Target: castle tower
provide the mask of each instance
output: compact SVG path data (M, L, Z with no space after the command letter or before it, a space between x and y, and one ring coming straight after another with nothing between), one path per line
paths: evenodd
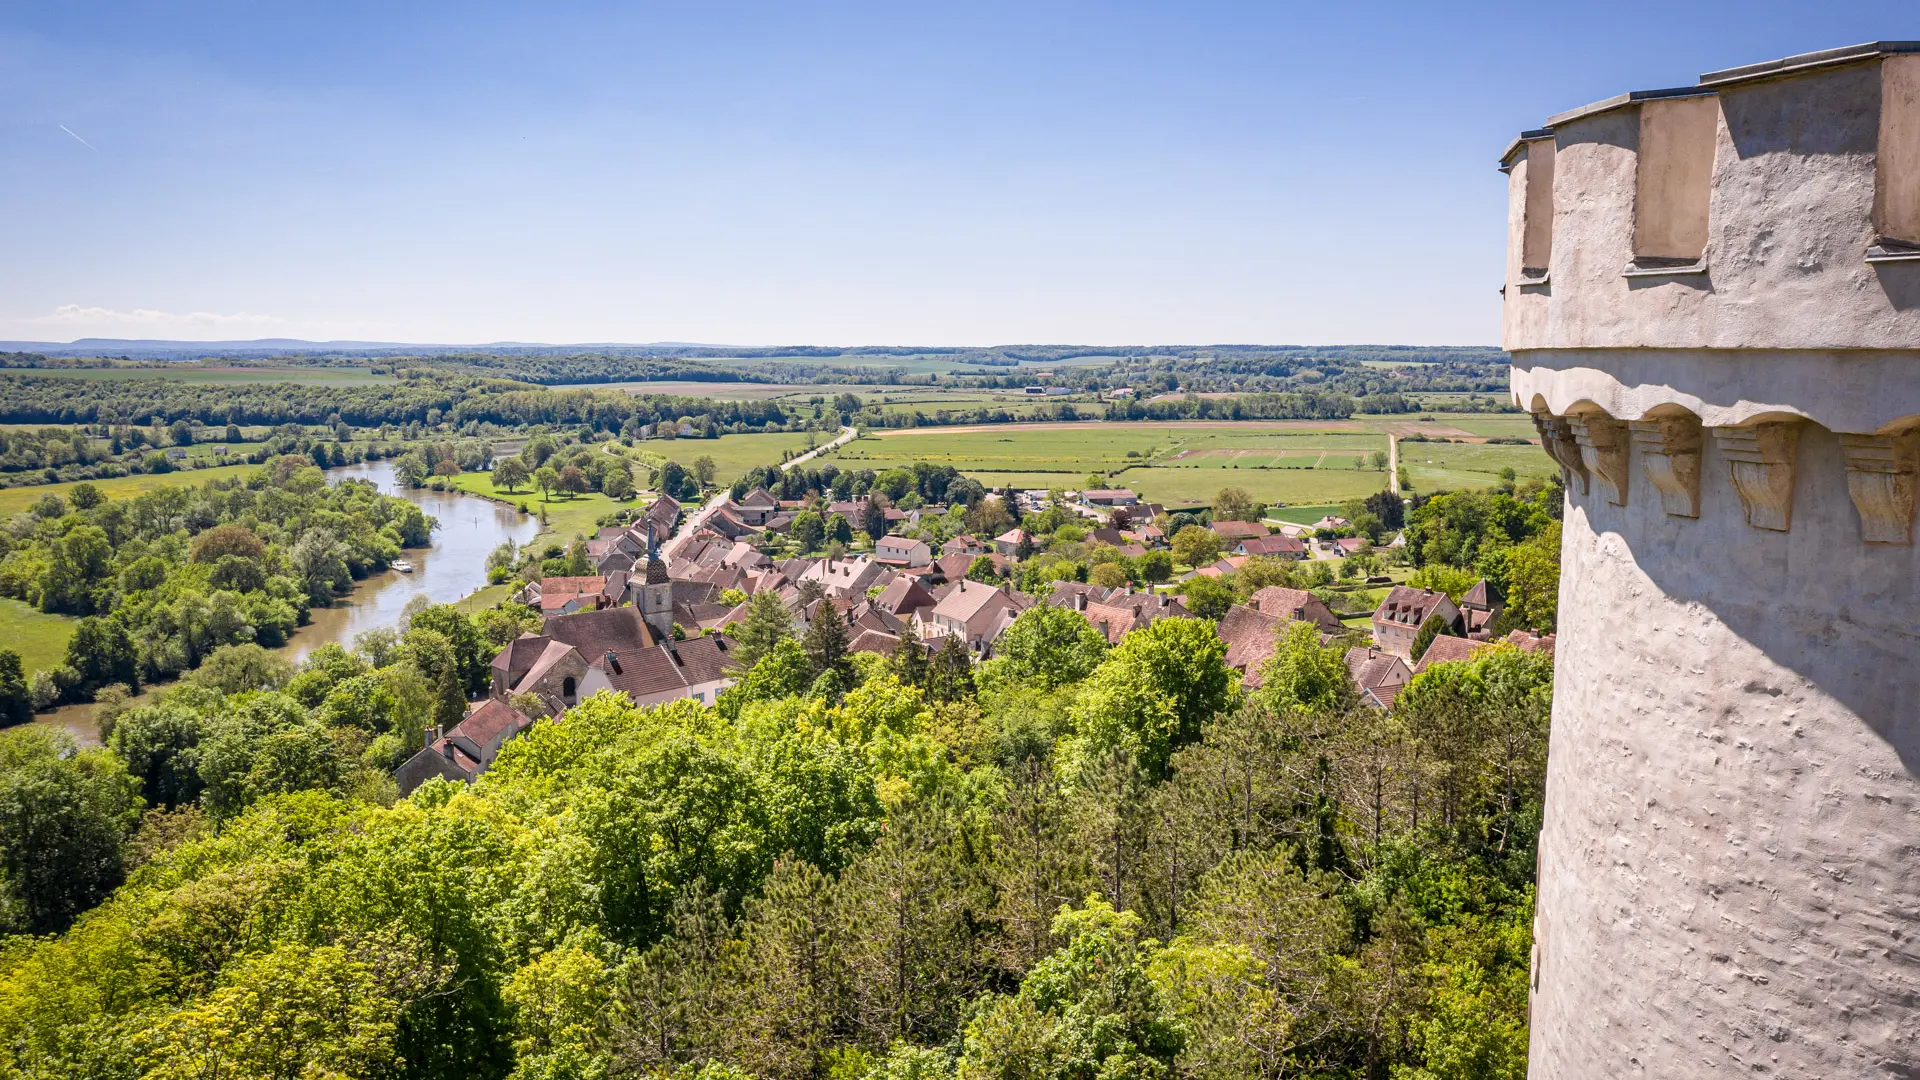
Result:
M1530 411L1567 484L1556 681L1535 929L1531 1077L1920 1076L1920 551L1914 544L1916 474L1920 469L1920 43L1878 43L1708 74L1694 87L1627 94L1562 114L1516 140L1503 159L1511 196L1503 323L1515 401Z
M673 600L672 585L667 572L667 562L658 549L653 522L647 522L647 563L639 598L642 620L660 642L670 641L673 622Z

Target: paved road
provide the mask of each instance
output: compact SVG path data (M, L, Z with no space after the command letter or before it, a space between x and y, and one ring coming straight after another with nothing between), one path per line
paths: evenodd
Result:
M1398 476L1398 438L1389 433L1389 490L1396 495L1401 491Z
M681 549L711 514L728 501L731 492L722 489L696 511L683 516L680 526L662 547L663 553L670 558L676 557ZM789 460L781 465L783 471L799 465L852 440L858 434L852 427L843 427L840 434L829 442Z

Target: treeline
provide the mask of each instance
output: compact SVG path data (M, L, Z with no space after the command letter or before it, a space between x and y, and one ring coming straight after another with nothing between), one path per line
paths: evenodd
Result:
M370 482L350 481L330 486L310 459L287 455L243 479L214 480L198 486L166 486L130 499L109 500L90 484L79 484L63 496L50 492L0 535L0 595L26 602L42 611L80 617L61 666L33 674L29 690L36 708L64 700L87 701L104 686L139 687L192 669L221 646L245 643L274 647L284 644L314 606L326 606L366 575L386 568L405 548L425 545L435 524L408 500L381 494Z
M796 412L773 402L726 402L698 397L630 394L594 390L552 391L509 382L422 374L393 383L369 386L307 386L283 383L193 384L171 380L85 380L0 373L0 422L68 425L192 421L205 425L347 424L359 428L389 424L462 425L474 421L512 427L532 425L585 425L605 432L672 421L708 436L798 423Z
M10 898L35 930L59 930L79 907L61 881L100 888L137 863L129 881L60 935L0 944L0 1067L15 1076L388 1075L403 1077L971 1078L978 1077L1518 1077L1523 1073L1534 854L1543 781L1550 660L1505 647L1418 676L1391 717L1356 705L1340 654L1304 623L1282 633L1258 691L1243 692L1208 621L1166 618L1112 646L1075 611L1041 607L1021 614L988 664L970 665L964 647L848 655L843 623L819 618L799 637L770 593L737 631L746 671L714 708L685 700L645 710L603 695L512 741L473 789L434 780L398 803L361 769L379 729L357 704L390 683L370 656L347 670L337 655L118 718L107 750L73 754L36 729L0 740L0 856ZM88 793L51 807L45 792Z

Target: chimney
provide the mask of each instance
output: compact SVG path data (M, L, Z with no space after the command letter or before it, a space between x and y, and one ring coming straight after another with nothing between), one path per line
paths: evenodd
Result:
M606 668L611 672L616 674L620 673L620 667L615 652L611 649L607 649L603 655L603 660Z
M1087 598L1085 593L1075 593L1073 597L1074 610L1084 612L1087 604Z

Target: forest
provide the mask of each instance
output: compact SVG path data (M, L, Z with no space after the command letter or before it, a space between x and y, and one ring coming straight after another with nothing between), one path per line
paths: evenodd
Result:
M1503 646L1419 675L1390 716L1356 704L1340 653L1302 623L1283 633L1256 689L1241 688L1208 621L1163 619L1112 646L1075 612L1041 606L1022 613L987 663L905 641L893 655L851 654L837 619L797 633L778 602L761 602L738 631L747 673L712 709L685 701L648 709L601 695L512 741L473 788L436 781L399 800L381 772L492 647L515 633L509 612L487 625L442 608L416 614L405 632L322 651L297 672L232 647L154 703L116 715L105 749L77 751L39 726L0 732L0 873L16 938L0 938L0 1077L602 1077L753 1078L1522 1077L1530 920L1552 660Z
M50 492L0 530L0 594L50 613L79 616L63 666L37 673L27 690L36 709L61 701L90 701L102 686L137 688L193 669L222 646L247 643L273 648L283 644L315 607L326 606L370 573L385 569L404 549L426 545L435 523L406 499L383 495L368 481L329 484L311 458L287 455L244 477L162 487L130 499L106 499L92 484L77 484L65 497Z

